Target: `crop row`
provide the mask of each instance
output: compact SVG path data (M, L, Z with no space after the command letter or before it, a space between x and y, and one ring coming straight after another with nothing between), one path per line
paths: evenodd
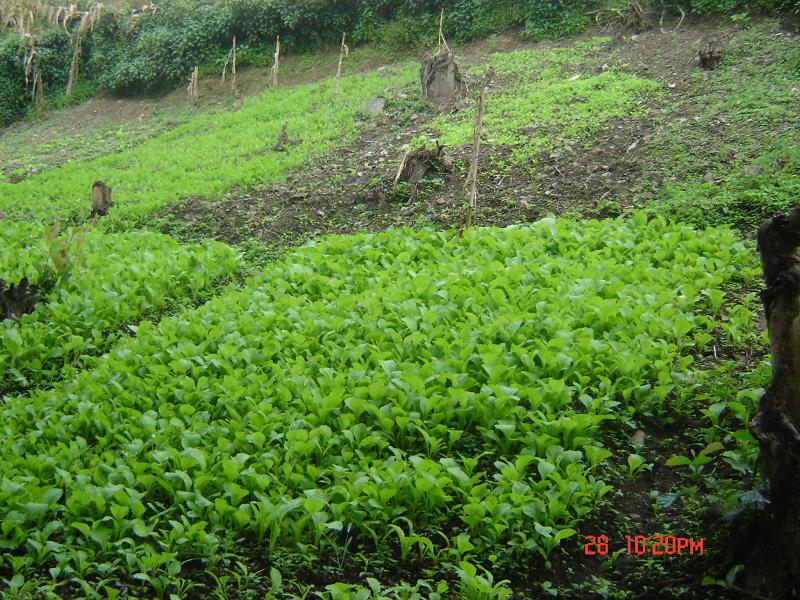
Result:
M51 241L46 238L40 225L4 222L0 234L0 276L12 283L26 276L35 283L50 269L55 271L54 258L63 272L60 281L37 305L34 311L16 321L11 319L0 321L0 391L24 388L47 383L64 375L65 370L81 363L86 357L100 355L113 344L122 325L133 325L144 316L163 307L170 301L195 296L235 270L238 264L236 253L224 244L215 242L183 247L169 236L141 231L111 235L95 229L82 234L67 230Z
M0 573L20 584L49 568L53 590L74 582L138 581L152 593L175 590L186 561L201 559L212 569L225 537L245 534L265 557L286 546L320 557L366 548L391 547L403 560L456 565L494 554L507 564L548 556L611 489L597 475L611 453L603 447L600 426L624 415L661 407L678 375L687 373L694 349L707 346L715 322L705 314L709 292L757 272L747 248L728 230L697 231L636 215L626 220L578 223L548 219L521 228L470 230L460 239L449 233L402 231L327 238L275 264L241 290L216 297L201 308L139 328L138 335L117 345L93 367L50 391L9 400L0 407L0 545L9 556Z
M374 96L384 94L386 89L413 78L413 68L405 67L357 76L342 77L339 94L332 100L330 85L314 83L285 89L269 89L256 98L245 100L241 109L230 113L200 115L188 123L155 137L131 149L87 161L69 163L59 168L41 173L15 184L0 182L0 212L40 219L88 213L90 190L94 181L101 180L113 188L115 206L111 212L118 217L137 217L176 200L193 195L216 198L235 187L247 187L279 180L285 173L355 132L354 117L361 107ZM297 145L287 144L280 153L272 150L285 123L289 139L299 141Z

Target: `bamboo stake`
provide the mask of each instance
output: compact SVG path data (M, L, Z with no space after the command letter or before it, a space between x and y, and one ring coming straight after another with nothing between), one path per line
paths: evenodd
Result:
M67 82L66 91L66 96L71 98L74 84L77 78L80 59L82 52L82 38L79 33L74 41L74 49Z
M452 54L443 34L443 25L444 9L442 9L440 14L439 33L439 38L437 50L436 54L439 55L443 49L448 55Z
M272 78L271 83L271 87L278 87L278 75L280 55L280 39L279 34L276 38L276 44L274 56L274 62L271 70Z
M224 84L226 80L227 71L228 65L229 64L231 60L232 50L231 50L227 53L226 58L223 66L223 70L221 78L221 82Z
M187 89L190 101L192 105L196 105L198 100L198 89L199 67L196 65L191 75Z
M467 228L473 226L474 215L476 207L477 196L478 164L480 150L483 121L485 102L485 97L492 77L491 71L487 75L485 83L482 87L479 97L474 130L474 135L470 168L465 185L467 192L467 205L465 217L463 223L463 227Z
M344 57L349 55L349 47L345 43L346 33L343 33L338 64L333 86L332 93L332 97L336 96L338 92L340 80L343 61Z
M236 66L236 38L234 35L233 39L232 54L232 89L235 96L237 93L237 88L236 73L237 75Z
M43 86L41 74L37 67L35 70L34 81L34 100L39 114L43 113L45 109L44 98Z

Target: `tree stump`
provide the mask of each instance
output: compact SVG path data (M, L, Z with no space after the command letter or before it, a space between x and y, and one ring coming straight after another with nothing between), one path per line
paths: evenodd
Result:
M800 34L800 14L786 13L782 16L780 23L781 30L788 33L795 34L795 35Z
M109 209L112 205L112 188L100 181L96 181L92 187L92 207L91 218L107 215Z
M411 201L415 200L418 192L418 183L429 173L434 172L451 171L453 166L453 158L443 154L444 146L437 144L435 149L423 148L414 149L406 153L403 158L394 181L395 185L400 181L406 181L410 183L411 189Z
M614 21L609 25L608 30L612 37L611 48L613 50L620 48L625 45L626 39L623 30L622 24L618 21Z
M439 52L423 60L420 75L423 94L427 100L437 105L445 104L452 101L463 88L463 83L456 63L453 54L448 51Z
M284 123L279 134L278 140L275 146L271 147L274 152L285 151L287 145L291 145L291 146L300 144L300 140L292 139L288 138L287 130L288 122L284 122Z
M0 320L11 319L17 321L22 315L32 313L36 303L41 300L36 290L35 286L30 285L28 278L24 278L17 284L12 284L7 287L6 281L0 278Z
M724 53L722 48L717 40L711 40L698 53L701 68L708 70L715 70L719 65L723 57Z
M766 287L762 294L768 327L774 380L760 401L759 409L750 423L750 430L759 443L761 464L770 484L770 502L763 521L758 528L758 539L750 541L748 573L752 583L766 591L771 599L789 598L800 589L800 457L800 257L797 252L800 241L800 205L789 215L778 215L761 225L757 238Z

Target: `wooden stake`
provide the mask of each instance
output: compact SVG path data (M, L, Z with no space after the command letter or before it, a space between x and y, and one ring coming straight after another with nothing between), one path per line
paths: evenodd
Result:
M465 217L463 223L463 227L467 228L472 226L476 207L477 194L478 164L480 149L486 93L492 77L492 73L487 73L487 77L484 85L482 86L478 101L474 131L474 135L470 168L465 185L468 193L467 198L467 205Z
M332 91L332 96L335 97L338 92L343 60L344 56L349 55L349 47L345 43L345 39L346 35L344 32L342 35L342 43L341 41L339 60Z
M236 38L234 35L233 39L232 52L232 89L235 96L237 93L237 81L236 77L237 73L236 64L237 60L236 53Z
M189 96L190 101L192 105L196 105L198 98L198 86L199 68L200 67L196 66L193 71L187 89Z
M74 41L74 47L68 78L66 89L66 96L71 98L74 84L77 78L80 59L82 52L82 37L79 32Z
M278 77L280 54L280 39L279 34L276 38L276 43L274 57L274 62L271 71L272 76L271 85L273 87L278 87Z
M43 113L45 109L43 86L41 74L37 67L35 71L34 82L34 100L39 114Z
M451 52L443 34L443 25L444 9L442 9L440 14L439 33L439 38L437 51L437 55L441 53L443 49L447 54L451 54Z

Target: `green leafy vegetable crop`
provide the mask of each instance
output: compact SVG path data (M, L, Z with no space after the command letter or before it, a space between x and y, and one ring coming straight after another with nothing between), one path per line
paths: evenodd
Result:
M236 269L238 262L235 251L218 241L184 248L169 236L141 231L114 235L93 229L87 233L81 250L85 255L69 276L41 301L34 312L23 316L19 321L5 320L0 322L0 390L44 384L62 375L65 368L79 363L84 355L101 355L113 344L117 328L134 323L143 316L164 306L169 300L196 295ZM27 277L35 283L48 259L48 244L39 225L4 222L0 234L0 276L11 282Z
M566 48L526 50L493 55L489 62L503 88L489 95L484 118L485 136L493 143L511 148L510 166L527 165L536 154L552 148L555 143L581 143L602 127L604 122L613 117L636 115L644 111L647 95L658 92L659 83L611 70L593 73L580 65L591 52L606 51L604 38L597 38ZM440 117L431 126L440 141L451 146L466 144L473 140L474 108L459 112L455 117L448 115ZM483 76L482 69L473 69L474 75ZM426 142L423 136L415 140L415 145Z
M112 216L137 217L171 202L192 195L216 198L235 187L251 187L257 184L277 181L289 170L322 153L334 143L355 133L354 117L365 102L385 92L386 88L413 79L414 67L407 66L364 75L342 77L341 93L331 101L329 84L309 84L286 89L270 89L256 98L246 100L241 110L223 114L206 114L130 149L87 161L78 161L35 175L15 184L0 181L0 211L9 214L22 214L40 219L88 214L88 199L93 181L102 180L113 188L115 206L111 212ZM288 146L282 152L273 151L284 122L290 137L302 143Z
M384 548L410 564L457 565L462 588L492 597L505 591L474 564L493 554L502 565L544 558L576 532L575 527L611 489L599 476L610 453L603 446L603 426L626 414L648 414L663 406L677 375L686 374L696 347L702 349L715 325L707 314L709 292L758 273L749 249L728 229L697 230L636 214L629 219L577 223L549 218L525 227L472 230L459 239L451 232L393 230L381 234L326 238L274 264L239 291L222 294L200 308L140 328L136 337L119 342L90 369L48 391L7 400L0 408L0 545L6 557L0 575L20 587L42 575L55 587L121 580L146 597L177 590L187 564L216 565L224 537L245 535L266 560L285 547L320 556Z

